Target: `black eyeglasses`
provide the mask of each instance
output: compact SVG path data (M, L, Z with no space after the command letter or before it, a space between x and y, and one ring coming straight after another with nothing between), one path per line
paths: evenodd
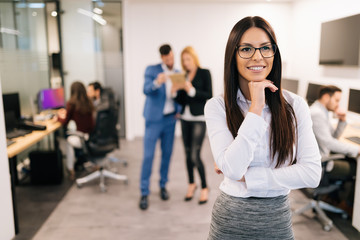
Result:
M266 45L259 48L255 48L251 46L249 46L241 45L236 47L237 52L240 57L246 59L252 58L256 51L257 50L259 50L263 58L270 58L274 56L276 52L276 44L268 44L270 45Z

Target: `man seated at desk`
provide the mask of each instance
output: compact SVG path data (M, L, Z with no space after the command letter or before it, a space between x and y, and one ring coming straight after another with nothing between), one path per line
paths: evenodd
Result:
M108 94L104 94L104 90L100 83L98 82L93 82L88 85L87 92L88 97L93 100L93 104L97 112L98 111L107 109L110 107L109 104L109 98Z
M354 178L356 175L356 162L355 158L360 154L360 147L352 144L345 143L339 140L338 139L343 132L347 124L346 121L346 113L339 110L339 104L343 90L335 86L330 85L328 86L322 86L319 92L318 100L313 103L310 108L312 121L313 121L313 130L319 146L320 152L323 157L329 156L332 153L340 153L346 155L346 159L338 160L334 160L332 164L328 164L326 170L327 174L331 180L342 180L345 182L344 189L339 192L339 199L342 204L346 203L347 206L351 206L354 198L354 189L355 183ZM329 118L329 112L333 112L339 119L336 128L333 128Z

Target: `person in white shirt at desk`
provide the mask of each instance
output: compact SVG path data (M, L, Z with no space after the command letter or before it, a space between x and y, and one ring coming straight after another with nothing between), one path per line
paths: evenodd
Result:
M346 113L339 109L339 103L341 99L342 91L341 89L337 87L332 85L322 86L319 91L319 95L318 100L313 103L310 108L313 125L313 130L319 146L320 152L322 156L328 156L331 152L336 153L340 153L354 158L358 156L360 152L360 146L355 145L342 142L338 139L343 132L347 124L346 119ZM339 120L336 129L332 127L329 117L329 112L334 112Z
M313 121L313 130L318 143L320 152L323 157L329 156L332 153L340 153L345 155L347 159L332 161L332 164L328 164L326 169L329 180L341 180L347 182L338 197L340 199L333 199L333 200L342 202L348 206L352 205L354 197L354 189L355 183L354 179L356 175L356 162L355 158L360 154L360 146L355 145L342 142L338 139L343 132L347 124L346 119L346 113L339 109L339 103L341 99L342 91L340 88L332 85L328 85L320 87L318 100L313 103L310 108L312 121ZM335 129L332 125L329 116L329 112L334 112L339 120Z
M209 239L294 239L291 224L291 213L287 196L291 189L318 186L321 176L321 158L313 132L309 109L305 101L300 97L285 90L281 90L281 57L274 32L269 24L260 17L246 17L238 22L233 28L229 36L225 52L224 85L224 96L215 97L208 101L205 107L205 116L211 148L219 173L223 173L224 179L220 186L221 193L214 204L209 235Z

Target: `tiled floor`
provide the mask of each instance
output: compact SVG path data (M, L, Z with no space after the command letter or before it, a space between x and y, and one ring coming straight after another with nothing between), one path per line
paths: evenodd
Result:
M159 161L160 153L157 151L153 169L151 188L152 192L149 198L150 204L148 211L142 211L138 208L139 194L139 177L142 158L142 138L130 142L122 141L121 150L113 154L128 161L128 167L118 165L118 169L121 174L126 174L129 178L129 185L112 180L107 181L108 190L105 194L100 192L97 182L85 185L83 188L79 189L74 185L33 238L34 240L81 239L122 239L126 240L151 239L206 239L208 233L212 207L216 197L219 193L218 186L223 178L215 174L213 170L213 162L207 138L203 147L202 156L206 169L208 184L210 188L210 198L207 204L201 206L196 203L200 191L197 190L195 199L190 202L184 202L183 198L187 187L187 179L183 149L181 138L176 138L170 173L170 181L167 187L171 196L169 201L162 201L159 197L158 183L159 179ZM337 240L347 239L336 227L330 232L323 231L319 222L314 217L310 210L305 216L294 216L293 221L293 228L296 239ZM293 191L290 195L291 208L298 208L308 201L300 191ZM197 184L199 179L196 174Z

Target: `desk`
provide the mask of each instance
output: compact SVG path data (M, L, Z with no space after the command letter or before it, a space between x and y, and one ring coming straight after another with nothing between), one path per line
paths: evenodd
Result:
M358 156L357 167L357 173L355 187L354 206L353 211L353 215L352 224L359 232L360 230L360 163L359 158ZM360 126L355 128L350 125L347 125L344 132L339 140L350 144L360 146L360 145L346 139L346 137L355 136L360 136Z
M31 146L35 144L41 140L48 135L52 133L61 127L61 123L51 120L43 122L39 124L46 124L46 130L40 131L34 131L31 133L21 137L16 138L14 143L7 147L7 151L9 160L10 171L11 177L11 182L13 206L15 233L19 233L18 222L17 211L15 193L15 186L18 180L17 177L16 159L16 155L17 155ZM57 148L56 143L55 146Z
M45 122L46 126L46 130L40 131L34 131L31 133L21 137L16 138L15 140L16 142L7 147L8 159L15 157L15 156L28 148L41 140L46 136L55 131L61 127L61 123L59 122L55 122L51 120L49 120Z

